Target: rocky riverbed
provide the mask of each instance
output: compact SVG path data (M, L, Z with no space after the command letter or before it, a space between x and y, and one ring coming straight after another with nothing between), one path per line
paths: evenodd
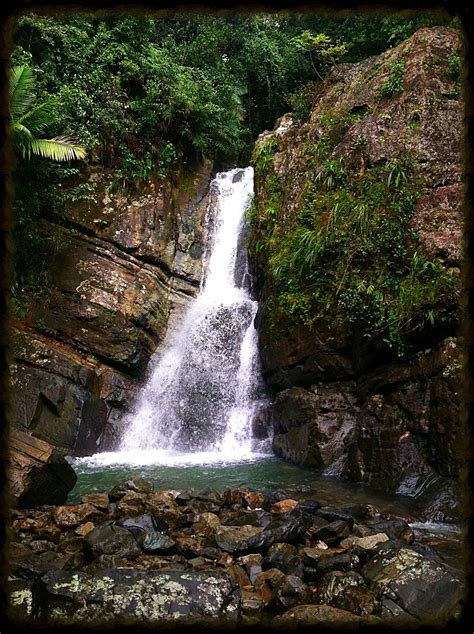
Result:
M464 597L464 574L446 563L432 548L416 542L412 529L401 517L383 515L371 505L357 504L338 508L323 506L315 499L297 500L278 490L254 491L242 488L200 491L155 491L152 482L135 477L104 492L89 493L76 505L38 507L12 511L9 553L11 563L8 582L9 618L16 624L54 627L69 624L93 626L209 624L218 627L257 625L287 628L308 625L358 627L364 624L414 626L431 622L439 626L456 620L461 614Z

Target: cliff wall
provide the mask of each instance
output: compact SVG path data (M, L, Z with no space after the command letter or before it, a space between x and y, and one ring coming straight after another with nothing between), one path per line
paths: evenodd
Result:
M194 176L160 184L151 182L134 195L127 195L113 187L113 173L93 166L83 177L83 182L95 186L94 202L69 202L65 218L48 228L56 234L57 248L48 271L49 286L44 290L43 299L32 304L24 321L13 321L11 335L11 421L14 428L47 442L67 455L85 455L113 447L120 433L120 421L130 404L138 383L142 379L150 356L164 339L170 318L177 315L199 288L205 237L205 218L212 165L206 162Z
M462 436L460 417L462 398L462 343L457 339L459 279L462 250L462 105L459 73L461 44L457 32L447 28L421 29L400 46L360 63L336 65L324 81L313 85L312 108L308 121L299 121L291 114L283 116L273 131L261 134L255 149L256 193L251 215L254 262L261 290L261 306L257 318L265 379L274 396L273 420L275 452L288 460L393 492L426 496L427 505L432 504L430 490L447 491L459 473ZM452 501L448 493L439 496L432 513L448 517Z

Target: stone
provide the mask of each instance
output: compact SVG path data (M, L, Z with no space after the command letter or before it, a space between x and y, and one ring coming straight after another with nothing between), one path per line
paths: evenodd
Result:
M109 503L109 497L107 493L103 492L93 492L82 496L81 501L84 504L90 504L103 511L107 511Z
M11 429L9 444L9 459L10 467L8 473L9 492L16 506L22 508L44 504L63 504L76 482L77 476L72 468L60 452L51 445L44 441L27 434L17 429Z
M142 550L148 554L160 554L169 553L175 550L176 542L163 533L155 532L145 532L139 534L137 540Z
M37 553L50 552L57 552L58 548L57 544L54 543L47 540L33 540L28 543L28 548L24 547L25 551L31 556L31 552ZM21 546L21 544L17 544L17 546ZM21 558L20 556L16 558Z
M262 532L262 528L249 525L245 525L241 526L222 526L217 528L214 539L218 547L227 552L232 553L237 552L239 545L243 540L247 540L252 537L258 535Z
M270 546L267 552L268 557L269 556L274 553L287 553L291 555L297 555L298 551L297 547L293 544L286 543L282 542L278 542Z
M407 613L424 622L444 624L460 613L464 595L461 581L457 575L453 575L453 571L445 565L429 559L416 551L406 547L399 550L393 549L376 555L366 563L361 572L370 587L378 597L384 595L392 599Z
M168 529L168 525L163 520L159 520L148 514L143 514L141 515L137 515L133 517L127 517L119 521L118 524L129 530L136 538L140 533L156 531L164 532Z
M89 521L85 523L76 528L75 533L80 536L82 537L86 535L92 531L95 527L94 523L90 521Z
M247 491L249 492L244 493L243 498L247 508L252 509L263 509L264 497L263 493L259 492L251 491Z
M67 625L94 627L139 626L145 627L183 625L213 625L218 620L221 626L237 625L241 608L240 591L230 576L220 572L196 572L192 574L175 572L150 572L128 569L100 570L93 574L82 573L50 572L42 577L43 609L37 623L44 626L55 627Z
M276 514L285 513L289 511L294 509L298 504L297 500L290 499L282 500L273 504L270 509L271 513Z
M355 521L354 517L346 513L342 510L337 509L333 508L323 507L315 511L315 515L324 519L328 522L331 523L338 520L341 520L347 523L351 531Z
M86 503L87 504L60 506L56 507L53 512L53 518L56 525L62 529L69 529L74 528L88 521L99 521L104 518L104 514L94 506Z
M117 510L119 513L128 517L131 516L136 516L143 515L146 507L145 500L145 495L134 491L130 491L118 500L117 505Z
M141 551L135 539L127 529L122 527L107 523L99 526L85 536L84 541L84 551L92 560L100 555L115 555L132 559L138 557Z
M279 569L274 568L261 573L256 579L254 583L254 588L260 595L265 605L268 605L272 600L276 594L276 590L286 577Z
M252 583L247 573L240 565L234 564L227 569L228 574L232 576L239 585L241 589L245 588L250 589L252 588Z
M319 602L359 615L365 615L372 614L377 607L378 603L374 594L365 585L364 579L361 575L354 571L346 572L334 571L326 574L322 577L318 585L318 591L317 596Z
M340 546L343 547L359 546L361 548L368 550L372 550L377 544L386 542L390 538L384 533L376 533L376 534L359 537L351 536L341 541Z
M109 491L108 496L111 501L117 501L128 493L133 492L143 494L150 494L153 490L153 485L150 481L140 478L132 478L132 479L124 481L116 485Z
M345 520L336 520L320 528L314 533L313 538L317 540L321 540L325 542L329 545L334 545L339 543L350 534L350 526Z
M383 623L382 619L375 617L362 617L355 615L350 612L326 605L316 605L306 604L294 607L273 619L272 624L274 628L296 629L311 626L316 626L320 628L327 628L331 630L338 629L358 629L365 625L369 625L381 627Z
M289 574L277 586L271 601L268 607L278 610L286 610L299 604L309 603L312 597L310 589L302 580L299 576Z
M260 532L238 543L236 547L236 552L259 552L268 548L273 544L277 542L288 542L297 541L308 527L311 521L310 517L306 514L297 513L293 510L272 521L267 527Z
M263 563L265 569L277 568L287 575L291 574L303 579L304 569L303 561L298 556L285 552L277 552L273 551L266 556Z
M256 616L260 614L264 609L265 605L259 593L245 589L242 589L242 611L244 615L252 616ZM258 619L252 624L257 626L261 623Z
M406 521L400 518L383 521L378 520L374 521L371 521L367 523L369 527L381 533L385 533L389 538L401 540L408 544L412 544L416 538L412 529Z

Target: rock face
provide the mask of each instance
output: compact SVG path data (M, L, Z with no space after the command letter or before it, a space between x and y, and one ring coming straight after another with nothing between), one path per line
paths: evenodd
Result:
M324 507L315 499L282 500L278 507L274 501L280 492L268 491L264 494L246 489L229 489L221 493L210 490L199 492L151 491L142 480L124 482L108 492L85 495L81 504L56 507L47 506L13 511L7 585L8 613L12 625L30 628L68 625L109 628L115 626L176 627L187 625L218 627L324 625L333 627L372 624L391 628L406 624L412 627L433 623L440 627L457 622L463 602L464 584L461 572L443 561L442 557L415 539L409 525L402 518L380 514L373 506ZM138 516L116 503L132 493L145 505L153 498L153 510ZM260 516L245 501L258 495L269 520L262 530ZM168 524L173 507L174 527Z
M58 247L47 273L49 284L44 297L31 305L24 322L12 322L11 351L11 397L13 426L56 447L66 455L87 455L113 446L120 432L118 422L126 411L134 391L151 355L165 336L170 318L176 318L199 287L206 236L205 218L212 165L205 163L193 178L181 179L178 183L148 184L137 194L129 197L113 188L113 174L93 167L83 175L84 182L94 189L93 202L69 202L65 221L49 227L58 237Z
M19 507L25 507L48 503L60 504L64 502L70 490L74 487L77 477L73 469L64 459L61 453L48 443L17 430L11 430L10 439L9 492Z
M447 28L420 29L402 45L360 63L334 66L325 80L315 85L312 113L307 123L297 123L291 115L284 115L273 132L265 132L258 140L254 156L256 175L252 239L257 246L255 266L260 287L260 308L257 317L264 377L275 398L272 417L275 452L287 460L387 490L412 495L427 494L435 487L449 487L459 471L459 451L462 447L461 411L462 395L462 342L457 338L456 290L439 293L431 303L437 317L431 321L420 313L407 333L408 347L395 354L380 334L377 323L352 314L370 304L377 291L387 307L402 295L390 298L387 284L381 289L356 280L361 269L370 281L370 266L382 276L398 255L391 249L383 261L377 252L366 252L357 240L371 219L389 212L386 192L384 205L378 207L375 183L387 188L394 178L399 189L408 178L414 187L404 195L414 202L403 211L407 217L399 247L405 258L412 258L412 272L420 258L452 289L456 289L462 249L461 178L462 107L458 82L449 66L460 45L457 32ZM333 227L345 201L351 196L352 214L359 214L360 227L354 234L359 250L351 254L351 242L338 262L329 250L320 264L328 274L317 272L320 283L295 282L286 286L280 281L285 260L294 248L289 242L286 251L272 252L290 233L302 250L309 242L297 241L308 227ZM335 288L325 297L323 285L329 277L339 275ZM366 210L358 206L362 195L372 187ZM448 510L436 508L438 518L451 516ZM409 177L400 167L409 156ZM382 233L391 221L389 216L386 224L374 224ZM414 283L415 272L401 286ZM312 304L309 318L303 300ZM355 280L352 287L345 285L352 274ZM422 291L408 300L414 304ZM291 320L296 309L302 317ZM324 211L321 200L331 205Z

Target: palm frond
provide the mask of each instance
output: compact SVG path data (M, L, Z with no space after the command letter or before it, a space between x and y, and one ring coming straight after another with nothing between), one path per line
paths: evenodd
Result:
M32 71L28 66L17 66L12 69L11 73L9 89L10 106L11 118L15 121L29 108L33 101L34 97L34 93L32 89L34 85L34 79Z
M33 140L33 136L28 128L17 122L12 123L12 128L15 142L20 152L24 158L29 157L31 153L31 141Z
M30 130L33 135L41 134L54 120L55 109L57 108L57 98L51 98L24 113L16 122L22 124Z
M73 138L64 136L60 136L52 139L31 139L31 153L60 162L85 158L86 154L86 149L82 146Z

